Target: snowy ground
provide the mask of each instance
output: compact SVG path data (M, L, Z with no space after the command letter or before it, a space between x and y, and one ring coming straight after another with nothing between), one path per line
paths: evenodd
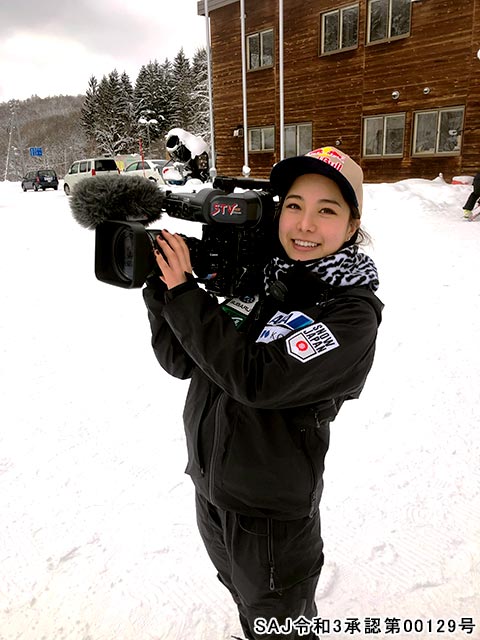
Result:
M0 183L1 252L0 379L0 640L223 640L240 634L235 608L217 580L195 529L192 485L183 472L186 460L181 420L186 384L164 375L152 355L146 314L140 291L126 291L97 282L93 273L94 235L74 223L63 192L23 193L18 184ZM382 275L379 295L386 305L375 364L361 399L346 405L333 425L322 510L327 562L316 594L320 616L331 621L331 631L324 638L368 638L366 618L381 618L380 638L480 638L480 474L479 415L480 352L477 326L480 316L480 222L465 223L459 216L470 187L418 180L366 186L365 225L375 241L371 249ZM385 618L400 618L400 632L387 631ZM358 619L361 633L348 626L348 618ZM168 218L168 228L178 230L178 223ZM336 632L335 618L342 621L342 632ZM460 621L473 618L473 630ZM407 632L415 619L418 632Z

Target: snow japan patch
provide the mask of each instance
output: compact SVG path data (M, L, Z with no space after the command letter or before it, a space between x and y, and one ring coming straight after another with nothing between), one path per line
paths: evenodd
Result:
M306 362L340 346L332 332L323 323L318 322L287 338L286 343L288 354L302 362Z

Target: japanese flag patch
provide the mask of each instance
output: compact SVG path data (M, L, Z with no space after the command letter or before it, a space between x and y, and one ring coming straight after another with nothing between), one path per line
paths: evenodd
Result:
M327 326L320 322L317 322L295 333L286 339L286 343L287 353L296 359L302 362L307 362L329 351L339 347L339 343Z

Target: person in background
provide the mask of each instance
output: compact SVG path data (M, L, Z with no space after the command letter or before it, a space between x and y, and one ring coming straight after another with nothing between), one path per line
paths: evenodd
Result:
M463 208L464 218L469 219L471 218L473 209L480 198L480 173L477 173L474 178L473 183L473 189L466 202Z
M305 155L286 159L273 166L270 178L272 189L280 198L270 256L265 256L264 290L256 297L219 302L198 285L193 275L188 247L180 236L163 231L157 239L156 259L162 275L151 277L144 291L152 333L152 346L158 362L170 375L191 380L184 411L188 459L186 471L195 485L198 529L218 576L236 603L243 632L247 639L318 638L311 626L305 631L293 623L300 619L312 621L317 614L315 592L324 560L319 508L323 485L324 458L329 445L330 426L345 401L359 398L372 364L383 305L374 293L379 284L376 266L370 257L359 251L358 243L364 238L361 228L363 171L348 155L332 147L323 147ZM244 312L242 322L233 322L231 308Z

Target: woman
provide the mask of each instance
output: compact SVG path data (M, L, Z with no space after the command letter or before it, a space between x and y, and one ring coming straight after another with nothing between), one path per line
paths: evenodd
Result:
M276 164L269 180L281 200L273 257L265 268L265 292L255 304L244 304L244 321L235 325L228 312L235 300L220 305L194 282L187 245L179 236L163 232L156 255L164 290L150 284L144 291L153 336L152 343L158 362L174 377L192 378L184 410L188 457L187 471L196 486L197 525L211 560L238 607L245 638L315 638L313 626L299 634L299 619L310 621L316 616L315 591L323 562L319 510L325 454L329 443L329 426L345 400L358 398L373 361L376 336L383 306L373 292L378 286L375 264L354 245L361 234L362 170L349 156L329 146Z

